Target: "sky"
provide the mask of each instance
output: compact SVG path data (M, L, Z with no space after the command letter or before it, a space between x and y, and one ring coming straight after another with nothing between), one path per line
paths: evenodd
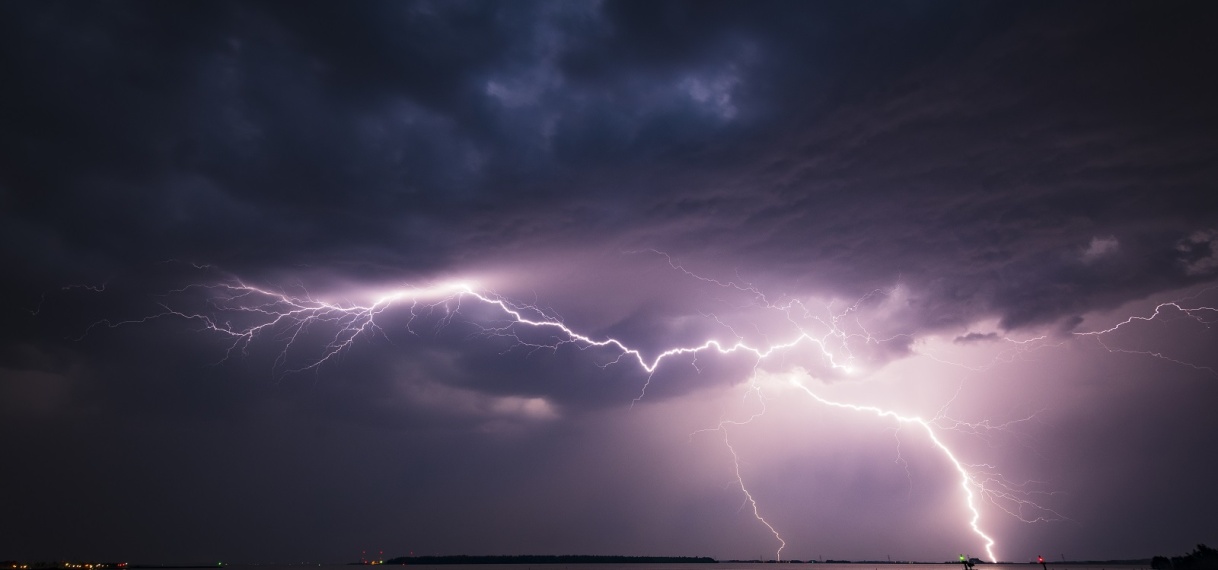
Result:
M1217 542L1218 349L1218 8L1209 2L566 2L0 2L0 249L6 276L0 282L0 559L174 562L352 562L365 553L670 555L724 558L952 560L959 554L999 560L1144 558Z

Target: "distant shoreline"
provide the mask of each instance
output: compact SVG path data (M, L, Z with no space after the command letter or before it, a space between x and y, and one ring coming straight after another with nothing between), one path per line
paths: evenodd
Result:
M398 557L375 563L365 562L353 562L348 565L415 565L534 564L538 565L557 564L713 564L719 563L820 564L899 565L960 564L955 561L930 562L875 560L781 560L719 560L709 557L577 555L435 555ZM1099 565L1148 567L1152 559L1141 559L1105 560L1071 560L1052 563L1057 566L1077 565L1082 566ZM1000 564L1011 565L1027 564L1039 566L1034 562L1005 562L980 562L978 566Z
M576 555L492 555L482 556L460 555L449 555L447 556L417 556L401 557L385 560L382 564L389 565L450 565L473 564L635 564L691 564L706 563L713 564L719 561L709 557L626 556ZM366 563L358 562L352 565L367 565Z
M305 568L322 566L401 565L437 566L446 565L582 565L599 564L603 565L622 564L781 564L854 566L956 566L960 562L950 561L939 562L888 560L841 560L837 559L809 560L788 559L784 560L734 559L719 560L709 557L570 555L438 555L399 557L384 560L343 563L328 562L264 563L171 564L127 563L69 563L60 561L40 562L22 562L0 559L0 570L194 570L268 566ZM1047 563L1050 570L1072 567L1088 567L1137 568L1149 570L1153 565L1151 559L1110 559L1106 560L1067 560ZM1039 570L1037 563L1001 561L996 563L980 562L973 570L980 570L988 566L1027 566ZM1200 567L1183 569L1177 565L1173 570L1218 570L1218 568Z

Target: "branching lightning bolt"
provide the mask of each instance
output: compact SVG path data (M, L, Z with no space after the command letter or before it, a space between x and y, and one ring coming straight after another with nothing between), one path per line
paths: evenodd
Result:
M1218 307L1202 305L1188 306L1186 302L1218 289L1214 287L1208 287L1181 299L1157 304L1147 316L1131 315L1109 327L1086 331L1073 331L1057 336L1046 334L1022 339L993 335L1010 347L997 355L988 363L972 366L942 358L929 352L917 351L920 355L940 363L959 367L974 371L986 371L999 364L1008 363L1028 356L1037 351L1060 347L1070 339L1092 339L1106 352L1145 356L1188 368L1214 376L1218 376L1218 368L1176 358L1155 350L1144 350L1116 347L1105 341L1105 337L1136 325L1170 321L1174 312L1181 319L1190 320L1209 330L1218 322Z
M97 293L105 292L107 283L103 281L100 285L84 284L77 284L62 286L57 291L85 290ZM38 316L41 312L42 308L46 301L48 293L45 292L41 294L39 301L33 309L28 309L29 313L34 316Z
M780 312L794 327L792 334L779 342L749 343L734 329L714 315L703 315L730 331L732 339L709 338L695 345L670 347L650 355L620 339L608 336L599 338L570 327L554 311L518 303L467 282L453 282L424 287L401 287L379 295L366 303L336 302L259 287L238 280L211 284L191 285L170 293L199 293L206 298L204 306L191 311L163 301L160 313L125 321L97 321L84 332L100 327L117 327L165 318L178 318L202 324L203 329L231 338L224 358L246 353L251 344L263 337L271 337L283 347L275 362L275 373L280 375L317 370L341 357L360 337L377 336L389 338L377 319L394 307L408 307L410 317L405 328L413 334L416 317L438 315L437 326L445 326L462 311L463 303L476 303L499 311L500 322L478 324L483 335L511 339L515 348L555 351L561 346L608 349L617 356L599 364L603 367L631 363L646 373L646 380L636 402L643 397L655 371L667 360L686 354L694 358L704 352L745 355L755 361L751 390L763 404L762 410L744 420L725 420L709 431L720 431L735 468L736 480L758 521L772 533L779 544L776 555L779 559L786 542L775 527L762 516L761 508L741 475L740 457L728 438L728 427L749 423L764 413L764 400L757 379L760 363L778 353L799 347L810 347L833 370L849 374L854 358L848 347L851 342L880 343L890 341L869 334L856 315L866 297L842 310L819 315L797 300L773 302L752 285L718 281L696 276L662 253L672 267L696 279L753 294L759 306ZM969 525L991 560L996 560L995 539L982 528L981 499L1026 522L1066 518L1032 501L1032 496L1044 493L1031 488L1036 482L1016 483L1008 480L990 466L965 463L940 437L944 429L976 434L1005 429L1028 418L1000 424L966 422L949 418L943 410L930 419L869 405L861 405L826 399L797 378L791 384L820 405L872 415L896 422L897 427L919 427L958 474ZM289 355L315 327L325 330L328 341L304 365L294 365ZM806 331L799 320L809 320L825 327L822 333ZM841 324L848 318L859 332L847 332ZM1191 309L1199 318L1214 309ZM900 450L898 438L897 462L904 462ZM1035 516L1024 515L1029 508Z
M1157 351L1123 349L1111 347L1103 341L1103 337L1135 323L1147 323L1155 321L1165 316L1165 310L1173 309L1188 318L1208 328L1218 322L1218 308L1206 306L1187 307L1182 304L1184 300L1159 303L1148 317L1134 315L1108 328L1094 331L1071 333L1076 336L1094 338L1106 351L1145 355L1218 376L1218 371L1211 367L1192 363L1167 356ZM1193 296L1194 297L1211 289L1206 289Z
M994 553L995 540L980 528L981 513L976 504L977 494L988 494L984 481L971 472L968 466L960 461L951 450L939 437L934 429L932 422L915 416L907 416L873 406L863 406L838 402L826 399L818 395L801 382L793 380L793 384L821 404L832 407L870 413L882 418L890 418L901 424L909 424L921 427L935 446L943 453L961 477L961 486L965 494L967 506L971 514L969 524L971 528L983 541L989 560L996 562L997 558Z

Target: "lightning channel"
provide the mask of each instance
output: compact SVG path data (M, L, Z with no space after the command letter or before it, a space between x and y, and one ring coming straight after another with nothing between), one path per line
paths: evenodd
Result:
M842 309L816 313L799 300L772 302L751 285L710 280L696 276L666 256L670 265L694 278L755 295L760 306L780 312L792 327L786 338L755 344L715 315L703 316L720 324L730 335L649 352L611 336L598 337L567 325L555 311L511 300L468 281L454 281L425 286L403 286L369 296L367 302L335 301L315 297L301 285L295 293L252 285L238 279L208 284L193 284L170 292L171 298L160 303L161 312L130 320L96 322L85 329L84 336L98 328L115 328L169 318L181 319L200 324L202 329L230 339L223 358L246 354L253 343L266 336L283 346L273 364L276 376L313 371L339 360L361 337L390 337L378 320L393 308L407 311L406 331L416 335L415 324L433 316L436 328L448 325L470 303L493 309L500 315L496 321L477 324L481 335L510 339L513 349L551 352L568 345L581 349L604 348L616 355L597 365L607 367L631 364L646 374L646 381L634 403L641 401L655 373L666 361L689 355L696 369L698 354L742 355L755 362L749 390L762 404L762 409L743 420L725 420L709 430L719 432L734 466L735 478L755 517L778 542L777 559L788 544L766 517L742 475L740 455L729 439L729 428L749 423L764 414L765 399L757 380L761 362L794 349L810 349L828 368L842 374L852 374L856 357L850 350L851 343L883 343L897 337L877 338L867 331L856 315L868 297L886 293L878 290ZM957 473L968 525L992 561L997 559L994 538L982 528L981 499L986 500L1023 521L1052 520L1057 514L1033 502L1026 489L1001 477L990 466L965 464L940 436L940 429L976 434L1008 428L1012 424L968 423L947 417L943 410L931 420L875 406L840 402L823 397L799 380L792 383L818 404L895 421L899 427L919 428ZM201 294L206 301L191 310L175 306L171 295ZM320 333L324 333L325 343L303 360L291 355L307 350L304 340ZM1049 515L1023 516L1028 507ZM807 329L804 321L819 324L820 332ZM844 323L849 320L858 332L847 332ZM898 438L897 461L904 463Z

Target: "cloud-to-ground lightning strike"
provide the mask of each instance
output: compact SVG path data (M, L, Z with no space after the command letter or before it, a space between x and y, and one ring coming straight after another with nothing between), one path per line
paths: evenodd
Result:
M797 326L798 333L784 342L755 347L739 339L728 343L713 338L696 345L668 348L649 358L642 351L612 337L597 339L570 328L554 315L530 305L518 304L462 281L423 287L403 287L379 296L369 304L337 303L272 291L239 282L193 285L173 292L182 293L195 289L208 291L210 311L186 312L162 303L163 312L138 319L117 322L99 321L89 328L100 326L118 327L171 316L204 323L204 328L232 338L226 355L245 350L261 335L273 335L285 344L275 363L278 375L315 370L345 352L360 336L386 333L376 322L377 317L397 304L409 304L412 322L422 312L444 310L443 322L458 313L465 298L496 307L507 316L506 324L481 328L486 335L511 337L518 345L532 349L557 349L559 345L572 343L582 347L608 347L617 351L619 356L601 365L606 367L632 359L650 377L670 357L712 350L722 354L742 353L751 356L759 364L774 353L807 343L815 347L832 369L849 372L851 356L839 357L829 348L833 338L843 342L848 336L836 326L842 314L834 315L829 321L814 319L827 327L827 333L816 336ZM1017 508L1026 505L1057 515L1025 498L1015 486L974 466L962 463L936 433L935 428L977 431L996 428L987 424L972 424L948 419L943 413L929 421L872 406L862 406L825 399L797 380L792 382L822 405L868 413L921 427L960 475L971 529L981 539L988 557L995 561L995 540L981 529L977 495L982 496L1024 521ZM319 356L303 366L287 369L288 355L304 331L320 323L336 328ZM727 439L727 424L746 424L760 413L744 421L722 422L718 428L733 459L737 481L755 516L779 541L778 559L786 543L778 531L763 517L740 472L738 453ZM544 343L522 339L518 334L518 326L550 330L556 335ZM765 307L782 310L793 324L790 313L795 307L807 312L797 301L780 306L762 300ZM242 327L233 323L237 316L252 321ZM1015 502L1016 511L998 503L1001 499ZM760 395L755 368L753 389ZM875 342L868 334L865 340Z
M392 308L408 309L406 328L411 333L416 318L437 317L439 326L449 323L471 301L503 314L498 323L474 323L486 336L507 337L518 348L553 351L564 345L607 348L617 354L599 367L632 362L648 376L643 391L657 369L670 358L712 351L723 354L738 354L753 359L754 366L748 389L761 401L761 409L745 420L725 420L707 431L720 431L733 462L735 478L756 518L781 543L776 554L780 559L786 543L776 528L761 515L761 507L744 483L738 454L728 438L728 426L747 424L765 413L765 400L759 380L761 363L775 354L809 346L829 369L850 373L854 359L847 341L880 342L865 331L849 334L839 325L846 316L857 311L859 302L825 318L814 316L799 300L773 304L751 286L725 284L690 273L668 258L671 266L704 281L758 295L759 306L781 312L788 323L794 325L793 333L780 342L751 343L714 315L705 315L731 332L735 340L708 339L688 346L675 346L650 354L613 336L594 337L573 328L547 309L509 300L465 280L426 286L402 286L370 297L367 303L325 301L307 294L298 296L232 280L221 283L189 285L170 294L205 296L203 306L190 311L163 300L162 312L119 322L100 320L84 332L104 325L112 328L164 318L180 318L203 324L203 329L230 337L226 358L246 352L253 342L267 335L284 346L274 363L274 374L282 375L317 369L339 357L364 335L388 336L377 320ZM988 465L967 463L943 441L942 431L950 430L978 436L992 430L1002 430L1029 417L1002 424L972 423L947 417L944 406L931 420L865 404L834 401L820 395L802 381L809 376L792 373L788 382L822 406L851 410L922 430L958 475L967 515L967 523L991 560L997 560L995 538L982 528L981 499L1024 522L1067 519L1031 498L1046 492L1029 489L1034 482L1012 482ZM1170 307L1206 325L1214 323L1206 317L1218 311L1210 307L1188 308L1174 302L1160 304L1149 317L1132 317L1108 329L1073 334L1099 338L1140 320L1154 320ZM289 352L301 350L302 336L325 327L327 341L303 365L292 365ZM809 319L826 329L819 335L805 329L796 319ZM542 340L525 331L542 331Z
M945 455L961 477L961 486L967 498L966 503L971 514L969 524L975 534L983 539L985 550L991 561L997 561L994 551L995 540L984 532L980 527L981 514L976 504L975 488L984 494L988 492L983 482L962 463L936 433L931 422L919 417L902 415L892 411L872 406L864 406L842 403L826 399L818 395L801 382L794 380L791 382L818 402L824 405L861 412L869 412L883 418L891 418L902 424L912 424L923 428L934 445Z

